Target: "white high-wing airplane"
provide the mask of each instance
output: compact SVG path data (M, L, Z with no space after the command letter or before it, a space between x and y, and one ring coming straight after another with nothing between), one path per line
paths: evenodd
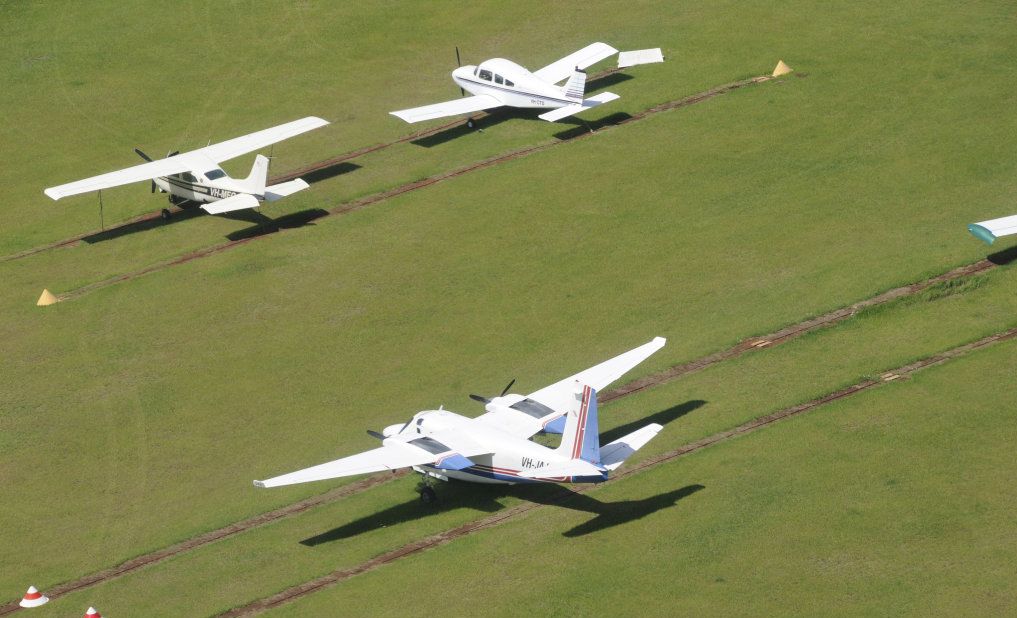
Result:
M266 187L269 159L261 155L257 155L249 176L244 179L232 179L220 168L219 163L259 149L328 124L325 120L312 116L184 153L174 153L162 160L153 160L140 150L134 149L147 163L58 186L45 189L45 194L55 200L68 196L95 191L146 180L152 180L152 193L157 189L170 194L170 203L190 200L201 203L201 208L210 213L215 214L257 207L263 201L272 202L307 188L308 184L300 178ZM169 210L163 209L163 218L169 218Z
M475 112L502 106L522 108L554 108L538 117L548 121L556 121L579 112L618 99L618 95L608 91L585 99L586 73L582 70L617 53L618 50L604 43L597 42L534 72L506 59L496 58L474 65L461 66L452 72L452 78L461 89L474 95L454 100L390 113L410 123ZM658 50L641 50L656 53L631 61L628 65L663 61ZM567 78L565 86L556 85Z
M1017 215L1013 215L1005 217L969 224L968 229L973 235L990 245L999 237L1008 235L1017 234Z
M421 500L430 501L436 497L428 483L429 477L443 480L456 479L484 483L550 482L555 483L601 483L630 456L656 435L663 427L653 423L605 445L599 445L597 393L665 345L665 339L658 337L648 343L525 396L505 393L492 399L471 395L474 399L485 402L486 413L476 418L468 418L442 408L418 412L409 421L386 427L380 434L372 431L367 432L382 441L381 447L358 454L254 483L258 487L267 488L410 467L424 476ZM556 449L545 447L528 439L540 431L562 434L562 441Z

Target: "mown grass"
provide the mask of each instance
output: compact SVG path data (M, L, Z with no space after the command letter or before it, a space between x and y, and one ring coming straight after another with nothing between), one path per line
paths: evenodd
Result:
M1017 608L1012 579L1017 528L1011 513L1016 505L1009 481L1016 471L1011 447L1017 436L1012 418L1013 393L999 387L1011 379L1017 346L1011 341L863 394L608 485L568 504L531 512L510 523L379 569L268 613L273 616L327 616L340 607L357 607L374 616L430 615L437 612L513 616L522 614L579 616L600 613L605 607L624 608L640 615L1007 615ZM401 593L400 585L427 577L433 585ZM676 491L686 487L701 488L693 493Z
M1013 318L1017 305L1012 289L1017 270L1001 269L984 274L984 283L966 292L932 303L891 302L885 312L864 314L770 350L753 353L604 406L601 417L605 440L652 421L663 423L666 429L637 456L636 460L666 451L784 407L805 401L861 379L1017 324ZM69 609L81 603L98 603L117 612L133 611L150 615L209 615L338 569L349 567L413 540L527 501L545 499L548 491L455 484L438 486L441 502L438 509L420 506L413 491L415 479L406 478L252 531L56 602ZM670 491L699 483L694 477L665 490L643 482L641 474L618 482L634 486L623 495L647 502L603 508L595 501L610 504L618 489L594 488L580 504L604 516L602 520L626 522L629 511L666 503ZM588 536L599 536L598 525L576 522L560 528L559 533L570 531L568 543L543 544L539 556L546 556L548 547L565 550ZM561 522L560 511L572 512L568 506L551 506L536 520ZM1014 396L1002 389L995 400L1002 410ZM533 539L515 538L518 548L532 548ZM509 561L525 561L526 549L513 554ZM310 615L328 615L316 602ZM455 542L471 547L478 541L466 539ZM188 595L188 590L205 589L204 595ZM164 604L166 599L176 599L171 612ZM614 541L597 547L607 552ZM334 601L339 592L322 595ZM517 533L525 535L526 527L516 527ZM899 325L907 324L910 330L903 333ZM299 465L315 463L310 457Z
M129 163L134 145L150 151L195 146L314 112L338 122L274 149L276 171L411 132L383 112L457 94L446 77L456 43L472 58L499 54L537 66L597 38L627 49L661 44L670 62L632 70L633 79L609 87L624 97L604 114L638 110L769 69L779 56L807 75L748 88L393 200L41 310L31 306L43 287L64 291L208 245L248 223L203 216L125 237L0 264L3 361L0 383L0 494L3 540L0 585L13 598L30 582L44 587L315 492L319 486L257 493L249 480L373 445L364 432L441 403L471 414L468 392L493 392L514 376L526 391L661 334L671 343L636 373L652 371L984 255L962 224L1010 211L1014 186L1012 91L998 84L1016 62L1006 3L825 6L801 3L598 3L564 19L549 6L531 1L502 6L276 4L188 6L3 4L0 26L6 152L17 152L0 167L4 253L94 228L96 213L88 198L50 203L41 188ZM878 345L865 338L854 356L841 353L848 340L758 374L751 364L736 364L747 382L724 414L712 414L722 398L674 386L630 400L631 420L700 398L709 404L677 425L676 439L751 417L760 392L779 405L1002 325L1012 313L1005 288L987 285L934 303L939 319L887 321ZM561 127L517 118L433 148L405 144L359 159L360 169L320 183L265 214L322 207L526 144L550 140ZM105 194L107 222L161 206L141 185ZM215 86L180 89L170 73ZM124 599L157 607L163 597ZM259 574L266 588L281 582Z

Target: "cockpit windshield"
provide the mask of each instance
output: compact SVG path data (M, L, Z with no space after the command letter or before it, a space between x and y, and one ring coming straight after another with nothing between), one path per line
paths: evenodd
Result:
M215 180L226 176L226 174L223 170L219 169L214 169L207 172L203 175L209 180Z

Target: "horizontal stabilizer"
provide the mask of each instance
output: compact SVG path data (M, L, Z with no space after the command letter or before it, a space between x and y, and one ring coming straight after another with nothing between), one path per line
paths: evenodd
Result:
M967 227L971 233L978 238L991 245L996 238L1017 233L1017 215L1010 216L971 224Z
M409 123L414 123L439 118L475 112L501 106L501 102L491 96L485 95L475 95L450 101L409 109L391 112L389 113Z
M269 202L273 202L285 197L293 194L309 187L307 182L299 178L290 181L266 187L265 190L265 200Z
M258 199L253 195L244 193L239 193L234 196L206 204L201 205L202 209L211 214L218 214L257 207L259 203Z
M602 465L609 470L614 470L621 466L626 459L647 443L664 428L658 424L651 424L601 447L600 452Z
M575 114L590 108L618 99L620 96L609 92L605 92L584 100L581 104L574 104L555 109L540 115L539 118L552 122L556 121Z
M646 49L620 52L618 58L618 68L624 68L643 64L664 62L664 58L660 48Z
M568 462L552 464L534 469L521 470L518 475L523 478L548 478L601 476L604 472L604 468L583 460L576 459Z

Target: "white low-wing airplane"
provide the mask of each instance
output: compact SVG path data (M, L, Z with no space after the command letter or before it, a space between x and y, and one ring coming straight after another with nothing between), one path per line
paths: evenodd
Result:
M586 68L617 53L618 50L604 43L597 42L534 72L506 59L494 58L477 65L462 66L452 71L452 78L459 87L473 95L454 100L390 113L410 123L475 112L502 106L522 108L553 108L538 117L548 121L556 121L582 111L618 99L618 95L608 91L585 99ZM631 63L655 62L663 60L658 50L643 50L658 52L641 58L661 58L636 60ZM564 86L556 85L567 78Z
M442 408L418 412L407 422L388 426L380 433L368 431L371 435L382 440L382 446L365 452L254 483L258 488L274 487L409 467L425 476L420 498L427 502L436 496L427 484L428 477L443 480L456 479L485 483L549 482L554 483L597 483L607 480L609 472L618 468L627 458L653 438L663 427L653 423L605 445L599 445L597 393L665 345L665 339L658 337L643 345L528 395L506 394L490 399L475 395L470 397L485 402L486 413L476 418L468 418ZM556 449L545 447L528 439L540 431L562 434L562 441Z
M1017 215L1013 215L1005 217L969 224L968 229L973 235L990 245L999 237L1008 235L1017 234Z
M184 153L175 153L162 160L153 160L139 150L134 149L147 163L58 186L45 189L45 194L55 200L68 196L95 191L141 181L151 180L153 193L157 188L170 194L171 204L188 199L202 204L201 208L210 213L215 214L257 207L263 201L272 202L307 188L308 184L300 178L266 187L269 159L261 155L257 156L249 176L244 179L231 178L220 168L219 163L259 149L328 124L325 120L312 116ZM169 211L164 209L163 217L169 217Z

